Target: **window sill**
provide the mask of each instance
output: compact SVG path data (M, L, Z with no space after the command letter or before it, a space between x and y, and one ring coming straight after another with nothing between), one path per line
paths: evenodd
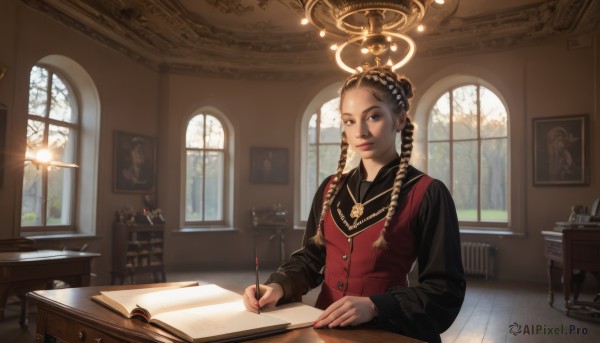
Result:
M525 236L524 233L516 232L504 229L476 228L471 227L469 228L460 228L460 234L477 235L488 235L505 236L520 237Z
M92 234L70 233L60 233L50 234L28 233L22 233L21 236L27 238L38 241L49 240L53 240L76 239L99 238L101 237Z
M239 232L240 230L235 228L229 227L185 227L178 230L172 231L175 233L180 233L184 234L191 233L200 233L213 232L211 233L218 232Z

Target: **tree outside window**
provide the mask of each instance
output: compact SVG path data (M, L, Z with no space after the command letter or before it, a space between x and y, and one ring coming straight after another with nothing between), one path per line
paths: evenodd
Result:
M451 192L455 202L459 219L463 224L508 223L508 119L507 112L499 97L486 87L476 84L469 84L450 89L439 97L429 115L428 134L428 174L444 182Z
M50 152L52 161L73 164L77 164L78 128L78 118L77 103L69 85L61 76L42 66L33 66L30 75L29 100L26 139L26 145L21 212L21 225L23 231L56 231L73 230L77 174L76 169L57 165L41 165L30 162L38 151L46 149Z
M185 222L189 225L200 225L224 222L225 186L226 178L225 170L226 162L225 131L222 122L212 115L204 114L196 114L188 123L186 134L186 185L185 208Z

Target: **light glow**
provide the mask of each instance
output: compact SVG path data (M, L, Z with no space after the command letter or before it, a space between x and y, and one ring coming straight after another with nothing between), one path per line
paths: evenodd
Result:
M34 158L37 163L42 164L49 164L52 160L52 153L47 149L40 149L35 153L35 157Z

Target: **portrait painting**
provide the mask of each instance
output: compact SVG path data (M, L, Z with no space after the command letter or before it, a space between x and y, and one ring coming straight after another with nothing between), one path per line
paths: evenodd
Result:
M573 115L566 116L543 118L537 118L533 120L533 143L534 173L533 177L535 186L555 186L584 185L588 184L588 173L589 163L587 159L588 154L587 115Z
M156 174L155 168L156 148L156 139L151 137L118 131L115 131L114 136L114 192L149 192L154 190Z
M288 184L288 151L284 148L263 148L253 147L251 150L251 182L258 184Z

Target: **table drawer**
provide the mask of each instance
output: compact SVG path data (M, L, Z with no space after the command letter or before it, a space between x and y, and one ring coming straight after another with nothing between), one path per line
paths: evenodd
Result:
M562 262L563 249L562 242L558 242L549 240L545 240L544 243L544 255L548 258L557 261Z
M116 343L125 342L104 332L99 331L89 326L58 315L47 316L46 329L46 334L56 338L58 341L90 343Z

